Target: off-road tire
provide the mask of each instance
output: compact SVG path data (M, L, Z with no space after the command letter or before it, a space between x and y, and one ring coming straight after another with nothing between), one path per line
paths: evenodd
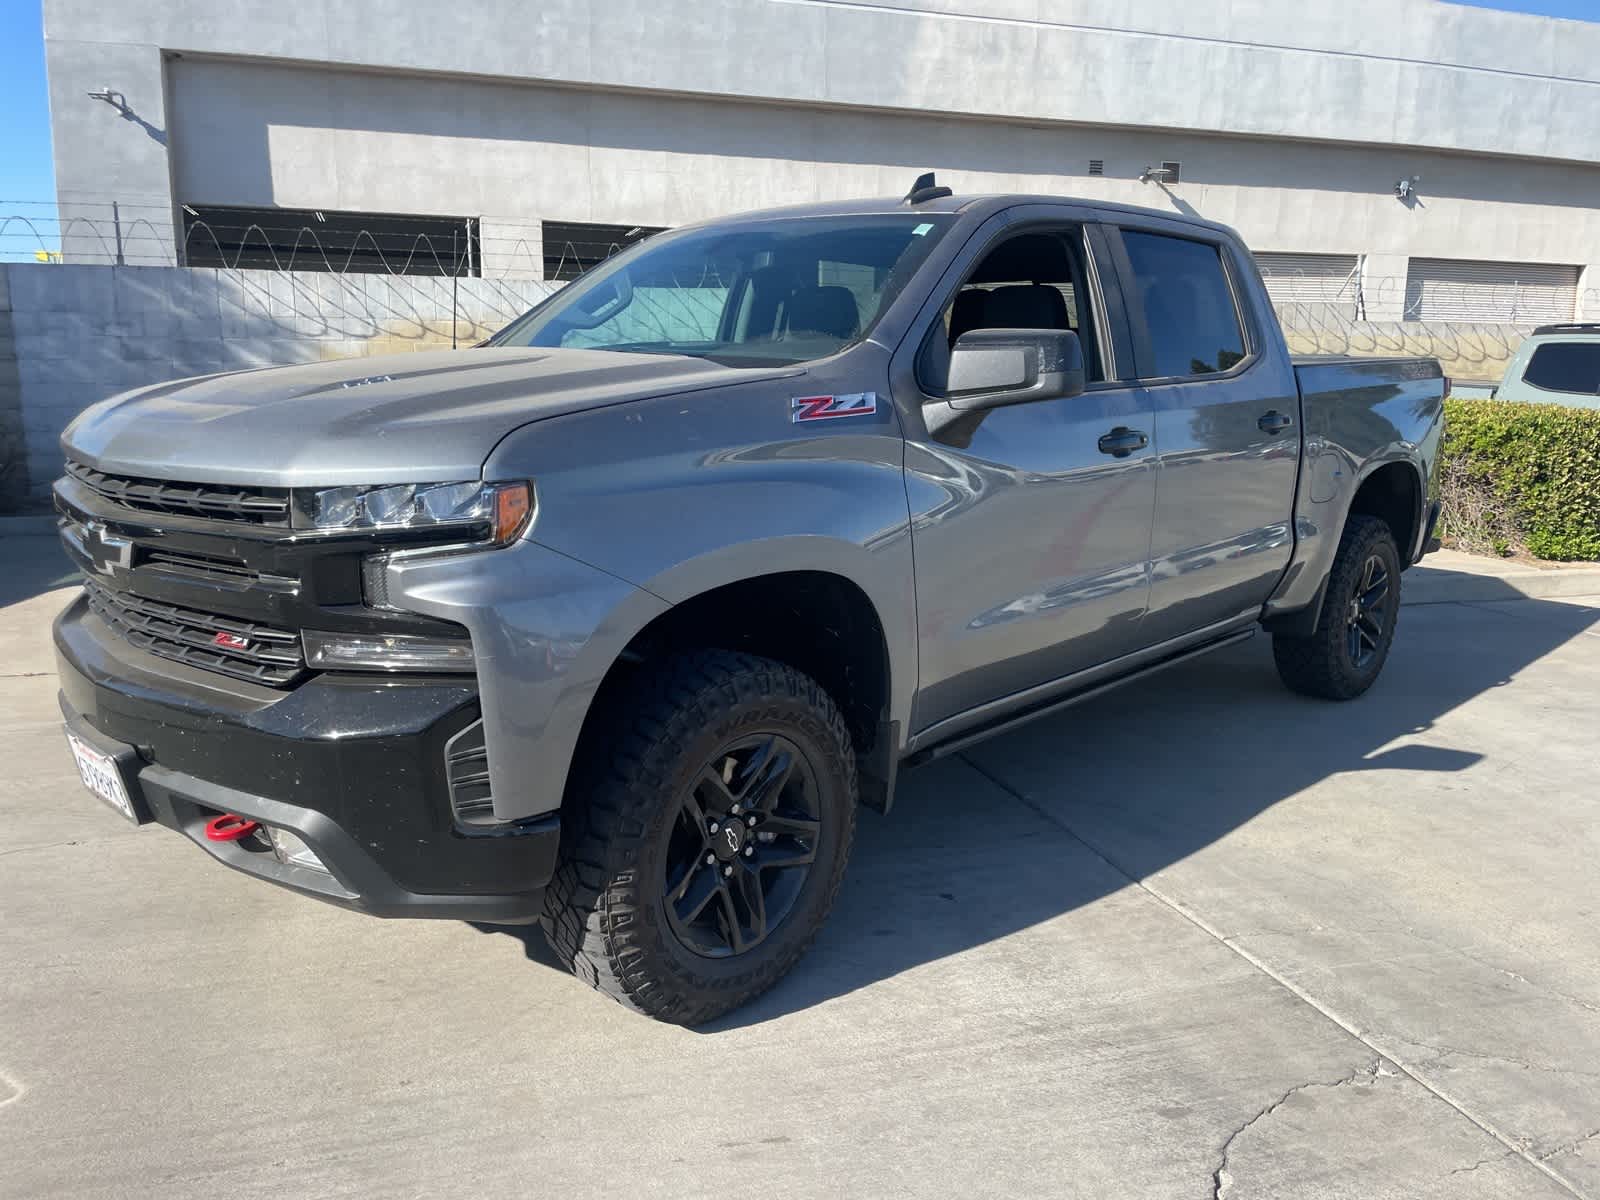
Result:
M836 898L853 841L857 806L856 758L849 730L834 700L810 677L780 662L729 651L695 651L674 656L648 668L601 715L600 736L585 738L564 815L560 862L546 894L541 924L554 953L577 977L629 1008L666 1022L701 1025L751 1000L775 984L806 951ZM743 953L716 959L697 956L676 937L665 915L665 860L684 791L723 745L773 730L798 747L813 771L822 811L815 858L791 910L763 941Z
M1289 689L1309 696L1335 700L1350 700L1366 692L1379 676L1391 649L1399 612L1400 558L1389 524L1371 516L1353 515L1348 519L1329 577L1316 631L1308 636L1273 635L1273 654L1280 677ZM1358 663L1352 654L1348 640L1349 614L1362 583L1365 565L1376 556L1388 574L1388 606L1382 632L1370 661Z

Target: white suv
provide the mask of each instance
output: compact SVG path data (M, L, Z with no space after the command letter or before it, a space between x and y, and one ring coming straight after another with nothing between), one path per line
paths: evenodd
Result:
M1522 344L1509 364L1502 382L1493 394L1499 399L1600 409L1600 323L1550 325L1537 328Z

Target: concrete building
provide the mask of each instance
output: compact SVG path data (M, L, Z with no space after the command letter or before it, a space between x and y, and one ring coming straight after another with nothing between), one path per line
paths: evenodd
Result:
M451 268L523 279L565 271L555 243L570 248L742 209L844 196L903 193L916 172L932 168L959 191L1041 191L1187 209L1234 225L1260 253L1280 298L1347 301L1364 319L1522 323L1600 314L1600 24L1514 15L1429 0L625 0L461 0L443 8L397 0L310 0L268 7L243 0L44 0L58 194L67 261L226 262L248 239L205 241L231 220L316 230L397 213L389 254L414 231L462 230ZM294 266L316 268L302 238Z

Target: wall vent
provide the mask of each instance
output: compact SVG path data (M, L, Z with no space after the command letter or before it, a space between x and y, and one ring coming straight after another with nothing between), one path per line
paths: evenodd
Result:
M1088 166L1088 174L1091 176L1104 176L1104 161L1097 159L1090 159Z
M1181 164L1177 162L1167 161L1161 163L1161 167L1165 174L1161 182L1168 184L1175 184L1181 181Z

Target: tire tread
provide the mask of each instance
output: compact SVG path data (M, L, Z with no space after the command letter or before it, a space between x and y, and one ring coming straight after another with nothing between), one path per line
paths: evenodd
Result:
M1374 516L1352 515L1346 523L1330 574L1316 631L1306 636L1274 634L1272 644L1275 664L1283 684L1298 693L1324 699L1349 700L1365 692L1376 679L1386 661L1400 613L1400 592L1399 554L1388 524ZM1374 670L1369 674L1353 672L1348 665L1340 642L1344 628L1343 598L1352 593L1358 574L1370 554L1387 542L1396 568L1393 578L1394 598L1386 644Z
M621 703L603 716L610 727L604 755L591 750L577 766L578 801L564 810L561 861L547 891L541 926L555 954L578 978L630 1009L677 1024L699 1024L749 1001L775 983L808 948L838 892L853 839L857 789L855 758L846 722L832 698L812 678L785 664L736 651L704 650L677 654L641 676ZM776 959L722 987L708 988L677 971L664 979L662 958L648 948L649 922L640 920L634 875L637 842L644 837L654 810L669 795L681 751L699 733L743 707L777 698L809 708L815 727L809 731L838 755L847 783L846 824L820 909L808 930Z

